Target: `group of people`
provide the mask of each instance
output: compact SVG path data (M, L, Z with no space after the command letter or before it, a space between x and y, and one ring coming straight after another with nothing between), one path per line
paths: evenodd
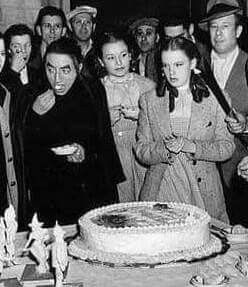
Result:
M193 204L206 210L213 217L228 223L233 214L225 207L234 193L245 188L248 177L248 164L246 146L248 141L246 137L248 104L248 88L246 74L248 55L239 48L238 39L241 34L244 20L242 10L236 0L208 0L207 16L198 25L209 32L211 47L199 41L194 32L194 26L190 19L171 17L160 19L148 16L134 20L126 29L107 28L96 36L97 8L84 5L76 8L66 15L57 7L47 6L40 10L33 31L24 24L11 25L0 38L0 125L1 129L0 202L1 213L11 203L15 208L20 229L25 229L35 211L40 220L48 226L53 226L56 220L61 224L71 224L76 222L79 216L90 209L111 203L137 201L173 201ZM208 80L209 73L212 73L223 98L216 97L216 86ZM223 103L230 105L230 113L226 114Z

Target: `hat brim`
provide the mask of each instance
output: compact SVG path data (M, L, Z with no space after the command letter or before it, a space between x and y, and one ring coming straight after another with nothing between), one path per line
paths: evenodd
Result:
M205 18L199 22L199 27L203 30L207 31L208 29L208 25L209 21L220 18L234 14L238 13L240 10L241 12L240 8L236 7L238 8L233 9L229 11L221 12L215 13Z

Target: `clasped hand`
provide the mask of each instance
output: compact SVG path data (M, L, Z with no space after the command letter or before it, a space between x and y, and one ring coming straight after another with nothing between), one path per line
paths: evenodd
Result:
M180 152L191 153L195 153L195 148L196 150L195 144L193 141L183 137L172 134L173 135L171 135L164 137L164 142L167 149L172 153L178 154Z
M245 131L246 127L246 122L247 124L246 118L245 116L238 112L234 110L232 110L232 112L226 117L225 121L227 122L227 126L229 131L234 134L242 133Z
M36 100L35 100L32 108L37 114L42 115L49 111L54 105L55 103L55 96L53 92L53 90L49 89L48 90L36 98Z
M110 110L111 122L112 126L120 120L122 116L127 119L133 120L137 120L138 119L139 109L138 107L132 106L127 107L125 106L118 105L110 108Z

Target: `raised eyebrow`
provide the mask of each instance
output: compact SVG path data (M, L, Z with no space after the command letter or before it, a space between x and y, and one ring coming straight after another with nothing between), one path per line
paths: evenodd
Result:
M46 66L51 68L55 68L49 61L48 63L47 61Z
M60 67L61 70L66 69L70 69L71 68L70 65L68 65Z

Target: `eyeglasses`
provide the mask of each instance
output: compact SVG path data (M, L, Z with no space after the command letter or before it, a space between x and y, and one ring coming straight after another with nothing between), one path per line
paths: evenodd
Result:
M61 30L63 26L61 25L63 24L55 24L53 25L49 23L43 23L42 25L43 29L48 30L52 30L56 31L56 32Z

